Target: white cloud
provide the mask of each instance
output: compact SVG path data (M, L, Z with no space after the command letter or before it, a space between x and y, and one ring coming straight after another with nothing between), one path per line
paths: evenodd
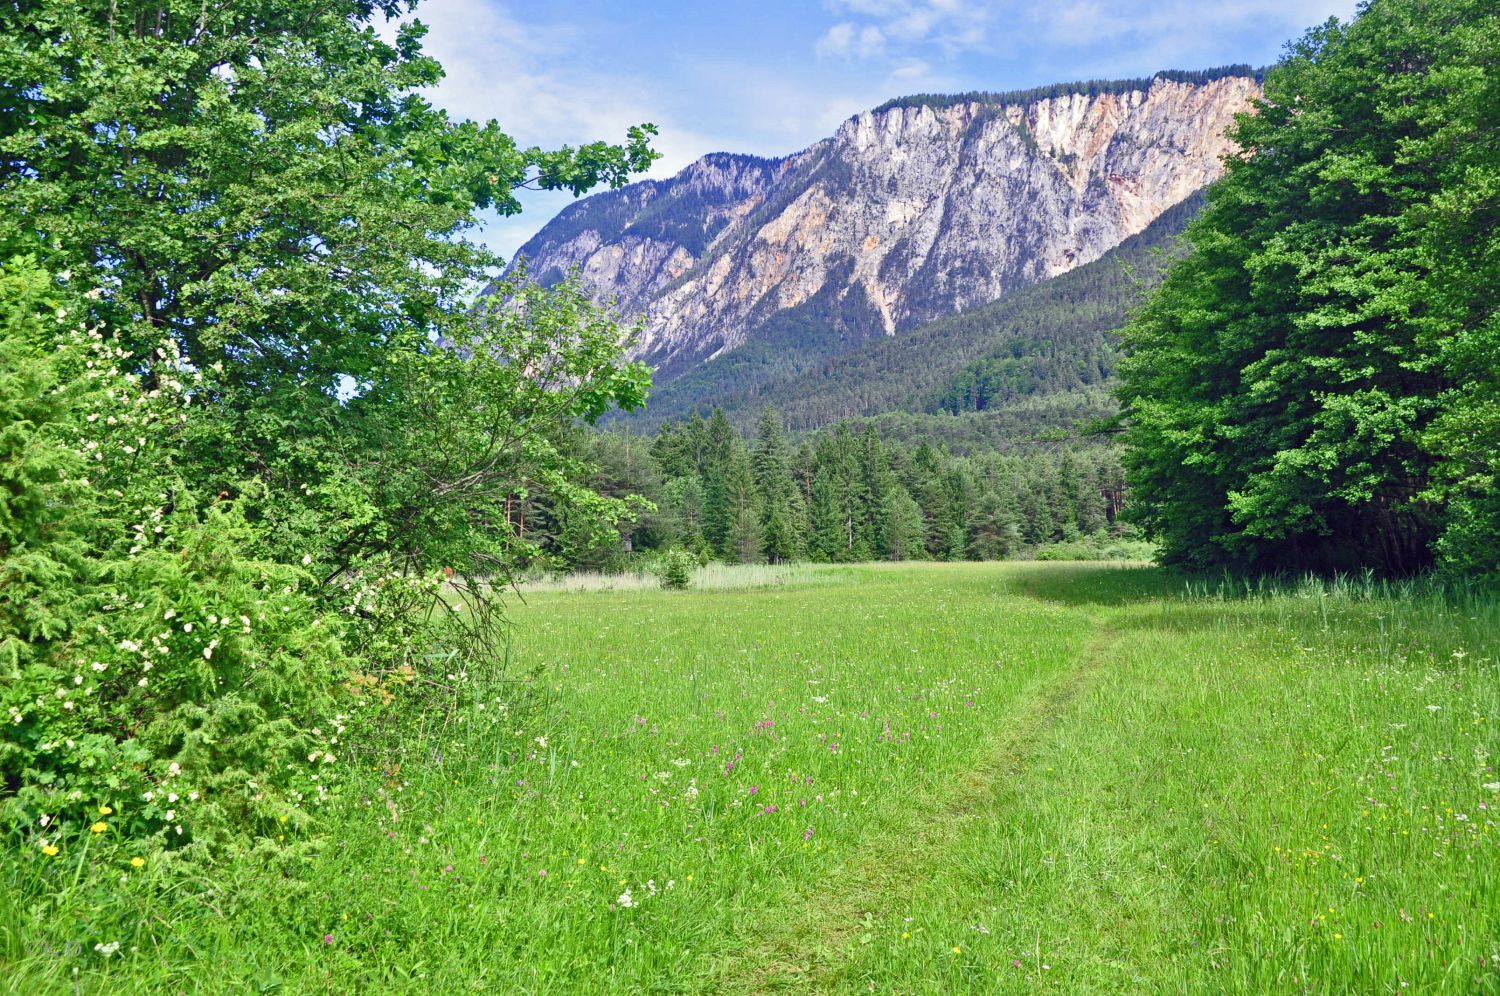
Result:
M818 54L873 58L887 53L887 41L904 46L933 45L949 54L983 47L987 41L987 32L994 5L978 0L830 0L831 9L849 18L837 24L817 45ZM879 40L879 44L866 44L866 37Z
M670 176L706 152L736 146L733 140L706 134L667 116L657 82L573 63L567 56L581 45L575 30L531 18L522 25L500 0L428 0L418 9L417 18L430 27L422 48L442 64L446 77L426 96L454 116L484 121L493 118L522 146L558 147L600 140L624 141L628 127L648 121L657 124L661 135L651 144L663 156L646 175L653 177ZM487 217L476 235L502 255L510 256L526 239L573 198L568 194L521 192L524 214L507 218ZM387 24L381 33L393 37L396 28Z
M1077 75L1112 76L1171 68L1184 69L1208 68L1219 63L1252 59L1236 48L1235 40L1246 36L1296 38L1307 28L1336 16L1347 20L1354 14L1355 0L1222 0L1213 4L1194 0L1111 0L1059 0L1055 4L1029 1L1023 19L1040 46L1079 54L1071 63Z
M885 50L885 36L883 31L875 25L858 26L847 20L832 26L816 44L815 51L820 57L869 58L883 54Z

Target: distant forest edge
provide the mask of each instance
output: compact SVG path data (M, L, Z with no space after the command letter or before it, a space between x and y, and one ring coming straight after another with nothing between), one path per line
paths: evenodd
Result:
M667 423L651 438L628 432L579 431L571 447L576 458L594 468L587 486L617 500L640 495L652 504L604 535L577 522L544 491L516 501L511 521L542 553L533 570L624 570L672 549L733 563L848 562L875 560L986 560L1032 555L1043 559L1061 552L1076 559L1148 559L1154 551L1121 515L1128 498L1121 450L1109 444L1049 444L1006 453L983 439L966 454L932 439L921 417L846 422L788 439L778 413L767 407L750 433L737 432L722 411Z
M894 98L876 107L874 113L901 108L925 107L939 109L970 103L992 106L1015 105L1074 95L1096 96L1148 90L1157 80L1200 85L1227 78L1253 78L1258 82L1263 81L1266 70L1245 64L1236 64L1202 70L1165 70L1148 77L1111 80L1100 79L1053 84L1029 89L997 92L985 91L970 91L953 94L920 93Z

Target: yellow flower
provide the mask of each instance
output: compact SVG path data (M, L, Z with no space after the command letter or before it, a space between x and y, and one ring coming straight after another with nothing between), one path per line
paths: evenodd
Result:
M59 847L49 844L42 848L43 853L48 856L56 856L59 852Z
M101 822L95 822L90 828L92 832L97 834L106 831L108 828L108 824Z
M98 810L101 815L110 815L114 812L111 807L107 805L101 805Z
M130 861L131 866L137 869L142 868L145 863L144 859L140 857L133 857Z
M954 946L951 951L955 954L960 954L962 949L958 946Z
M910 937L910 933L908 932L903 932L902 937L902 939L909 939Z
M586 864L586 859L580 858L577 863L581 866Z

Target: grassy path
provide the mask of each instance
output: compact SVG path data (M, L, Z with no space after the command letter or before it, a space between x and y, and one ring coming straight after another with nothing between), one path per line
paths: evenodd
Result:
M907 895L933 870L951 865L963 840L985 821L1005 820L1004 787L1034 760L1038 735L1096 679L1118 637L1101 621L1095 635L1071 665L1041 678L1014 699L1006 714L996 718L997 733L977 751L975 765L934 790L906 811L908 818L889 824L818 882L800 883L793 894L752 920L743 934L746 953L730 957L718 968L724 992L760 993L803 987L818 992L833 984L839 968L869 937L869 925L890 915L892 903Z

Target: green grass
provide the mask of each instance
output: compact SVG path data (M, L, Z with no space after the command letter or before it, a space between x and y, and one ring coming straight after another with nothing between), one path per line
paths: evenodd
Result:
M1226 588L1189 584L1154 569L1073 563L840 567L792 584L699 591L533 591L514 609L516 665L545 675L546 708L524 719L490 709L483 722L414 742L400 772L352 784L311 856L282 864L248 860L194 876L150 864L137 872L104 840L88 855L12 850L0 871L0 987L7 991L742 992L1500 992L1500 736L1500 602L1479 597L1359 584ZM118 940L122 949L106 958L93 945Z

